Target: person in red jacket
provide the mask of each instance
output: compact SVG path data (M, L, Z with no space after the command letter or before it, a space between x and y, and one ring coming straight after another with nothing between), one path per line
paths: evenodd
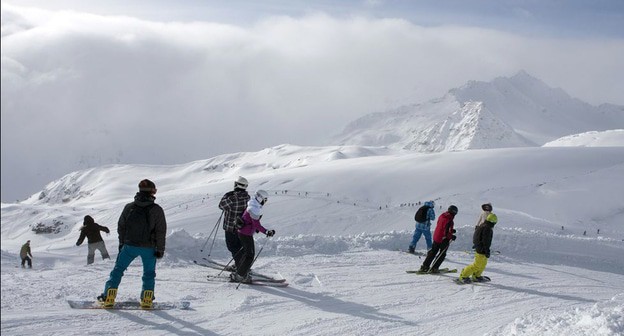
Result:
M451 241L456 239L453 219L458 212L458 208L454 205L451 205L446 212L441 215L438 219L433 238L433 243L432 247L428 252L426 257L419 271L420 272L438 273L439 267L445 259L447 250ZM433 266L430 265L434 262Z

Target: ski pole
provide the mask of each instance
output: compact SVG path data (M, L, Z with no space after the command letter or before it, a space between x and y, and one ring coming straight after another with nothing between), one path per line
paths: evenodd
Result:
M210 256L212 249L212 248L214 245L214 241L216 238L216 234L218 225L220 222L224 212L223 210L220 216L215 224L207 239L200 250L200 252L203 252L204 249L210 239L213 235L214 234L213 242L209 251L208 256Z
M438 255L434 260L432 263L432 265L435 265L440 258L448 249L450 245L450 243L449 241L449 245L446 246Z

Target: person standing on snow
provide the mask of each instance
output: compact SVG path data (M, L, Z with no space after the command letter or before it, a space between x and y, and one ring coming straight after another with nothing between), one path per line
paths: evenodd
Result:
M417 211L415 215L416 226L413 235L412 240L408 248L409 253L415 253L415 248L418 241L422 235L424 235L428 251L432 248L431 225L431 221L435 219L435 213L434 209L435 205L434 201L426 201Z
M32 268L32 256L30 244L30 240L26 240L28 241L24 244L23 244L20 250L21 263L21 267L25 269L25 263L28 263L28 268Z
M458 212L458 208L454 205L451 205L446 212L441 215L438 219L433 238L433 243L432 247L428 252L426 257L419 271L420 272L439 273L439 267L445 259L447 250L450 244L450 241L456 239L454 225L454 218ZM431 263L435 260L435 263L430 267Z
M118 286L124 272L135 258L141 257L143 268L141 299L141 308L151 308L154 296L156 260L164 256L167 225L164 212L161 206L154 203L157 190L155 184L148 179L144 179L138 185L139 189L134 198L134 202L126 204L118 221L119 251L115 265L104 288L104 293L98 297L98 301L102 302L105 308L113 308Z
M80 246L83 242L86 236L88 243L88 247L87 264L92 264L94 261L95 251L99 250L103 259L110 259L110 257L104 242L100 233L100 231L106 232L107 234L111 231L105 226L102 226L96 223L92 217L87 214L84 218L83 225L80 229L81 233L75 246Z
M251 282L251 278L249 274L250 269L254 261L255 249L253 234L257 232L262 232L268 237L274 236L275 230L267 230L261 225L260 220L262 216L262 210L263 206L268 200L268 193L263 190L257 190L253 198L249 199L248 205L242 216L242 227L238 228L238 233L242 246L242 254L240 262L236 271L231 273L230 277L232 281L247 283Z
M247 179L241 176L234 182L234 190L228 192L220 199L219 207L223 212L224 216L223 223L223 228L225 232L225 240L227 248L231 254L235 265L228 269L230 271L235 271L240 264L242 256L242 245L236 227L237 220L241 217L247 206L250 196L246 190L248 183Z
M468 283L472 281L480 282L489 280L489 278L483 277L482 274L487 264L488 259L490 256L490 248L493 236L493 228L498 220L495 214L491 213L486 218L484 222L476 228L473 237L473 243L476 249L474 261L472 264L465 267L460 274L459 281L463 283Z

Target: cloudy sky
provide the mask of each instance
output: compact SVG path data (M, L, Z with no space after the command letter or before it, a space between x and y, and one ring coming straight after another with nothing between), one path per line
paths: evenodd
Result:
M14 202L40 190L45 184L75 170L110 163L175 164L232 152L253 151L284 143L303 145L324 145L351 120L371 112L436 98L469 80L490 80L499 76L510 76L522 70L591 104L624 104L624 1L465 1L325 1L275 0L271 1L141 0L78 1L14 0L1 3L1 26L2 202Z

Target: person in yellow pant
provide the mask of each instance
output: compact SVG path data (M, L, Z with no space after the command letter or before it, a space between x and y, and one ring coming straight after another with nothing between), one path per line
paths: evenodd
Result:
M459 278L459 282L464 283L468 283L472 281L478 282L489 281L489 278L482 276L482 274L487 264L488 259L490 256L490 250L493 234L493 228L498 220L495 214L491 213L486 218L484 223L476 228L473 237L473 243L475 247L475 258L473 263L465 267L460 274Z

